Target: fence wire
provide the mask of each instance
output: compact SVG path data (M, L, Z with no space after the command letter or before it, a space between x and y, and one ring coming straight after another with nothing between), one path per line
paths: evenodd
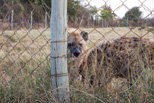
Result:
M79 47L85 55L81 55L82 58L75 57L71 55L67 54L68 58L73 58L74 59L73 63L68 62L69 66L71 93L72 102L80 102L86 100L86 102L149 102L154 103L154 89L153 68L150 63L153 63L153 59L149 59L149 55L153 55L153 51L148 51L152 48L149 40L154 38L154 18L153 14L154 10L153 6L154 2L149 0L134 0L134 5L137 1L137 5L133 8L127 2L132 0L116 0L119 5L113 8L115 1L111 0L68 0L68 27L67 31L69 40L75 42L74 47ZM0 0L0 92L0 102L41 102L54 100L52 95L50 66L50 26L51 0ZM74 39L70 36L76 32L80 34L84 33L90 37L86 40L87 49L85 48L85 44L80 44L82 40L73 41ZM130 86L129 76L122 75L122 73L129 72L136 77L132 79L132 83ZM88 56L86 69L82 71L81 68L85 68L83 59L86 54ZM101 50L97 47L102 41L106 41L101 45L104 46ZM117 54L109 57L108 55L112 55L112 51ZM128 71L129 68L138 70L132 70L133 72ZM144 49L142 54L138 53L142 49ZM123 50L114 48L115 45ZM118 69L114 69L116 63L120 65L116 65ZM67 45L73 47L72 43ZM134 44L127 45L129 42ZM103 4L98 7L97 4ZM110 49L104 50L105 47ZM97 6L93 6L95 2ZM139 40L139 44L135 42ZM76 63L79 67L75 67ZM68 47L68 50L73 49ZM141 46L141 48L134 48ZM130 41L134 39L134 42ZM134 45L135 47L129 47ZM141 70L137 69L144 68ZM114 78L111 77L114 75Z

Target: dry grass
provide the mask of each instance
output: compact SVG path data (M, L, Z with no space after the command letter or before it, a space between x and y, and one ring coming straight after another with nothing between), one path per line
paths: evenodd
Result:
M0 60L1 70L5 71L5 75L0 75L0 102L5 103L15 103L20 102L18 103L27 102L31 103L38 102L45 102L49 101L53 99L51 84L50 75L50 58L48 57L50 54L50 29L44 30L35 30L29 31L22 29L24 30L10 31L0 31ZM79 103L92 102L96 103L105 102L111 103L112 102L139 102L143 100L154 103L153 96L154 98L154 79L152 76L150 83L140 81L142 89L141 88L142 94L138 91L132 91L136 89L127 89L127 87L121 84L127 80L122 80L122 78L118 79L113 79L111 84L107 84L105 88L93 87L89 88L89 86L84 85L81 83L76 82L76 83L71 85L72 96L71 98L73 103ZM141 31L136 28L130 31L130 28L124 28L121 27L117 28L95 28L97 29L90 28L86 28L76 29L79 31L83 30L88 31L90 35L90 40L86 43L90 48L98 44L102 40L106 40L115 38L120 37L126 34L129 36L142 36L146 34L146 36L144 37L153 38L153 33L146 30L141 30ZM68 33L75 31L77 31L73 28L69 28ZM5 76L7 77L7 81L2 80ZM136 84L133 88L137 88ZM120 93L123 89L124 92Z

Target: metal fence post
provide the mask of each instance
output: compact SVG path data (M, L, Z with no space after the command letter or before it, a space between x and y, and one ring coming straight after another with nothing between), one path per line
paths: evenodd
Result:
M70 102L69 91L69 83L67 67L67 36L66 32L67 28L67 0L52 0L52 6L51 23L50 21L51 29L51 67L52 85L53 91L55 99L61 103L61 102L65 102L69 103Z
M89 27L90 22L89 24L90 19L89 21L89 15L88 18L88 29Z
M33 11L31 11L31 18L30 29L33 29Z
M47 17L48 13L46 11L45 13L45 30L47 27Z
M120 25L120 19L118 19L118 28Z
M12 10L11 15L11 30L13 30L13 26L14 16L14 10Z
M126 19L126 25L128 28L128 16Z

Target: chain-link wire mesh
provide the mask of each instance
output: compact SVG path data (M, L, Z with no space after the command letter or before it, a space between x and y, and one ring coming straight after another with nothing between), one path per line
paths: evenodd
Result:
M50 91L51 87L50 86L50 79L51 81L50 74L50 30L49 26L50 16L50 8L46 1L40 1L36 2L32 1L25 0L27 1L21 0L0 0L0 49L0 71L1 75L0 76L0 84L1 92L0 101L3 102L36 102L43 101L44 96L47 97L43 92L41 94L41 91ZM34 98L37 97L37 99L31 99Z
M154 87L153 66L153 42L152 40L154 35L153 28L154 24L153 9L154 4L152 0L88 0L68 0L68 30L67 28L68 36L68 54L66 54L68 59L70 79L71 97L72 102L145 102L154 103ZM0 102L44 102L54 100L52 94L50 68L50 23L49 25L51 10L51 0L0 0L0 92ZM129 4L131 1L132 5Z

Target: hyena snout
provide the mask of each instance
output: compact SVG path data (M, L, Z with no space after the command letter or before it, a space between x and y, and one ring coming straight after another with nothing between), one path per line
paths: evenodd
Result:
M81 54L81 50L77 49L79 48L74 48L73 50L73 54L76 58L77 57Z

